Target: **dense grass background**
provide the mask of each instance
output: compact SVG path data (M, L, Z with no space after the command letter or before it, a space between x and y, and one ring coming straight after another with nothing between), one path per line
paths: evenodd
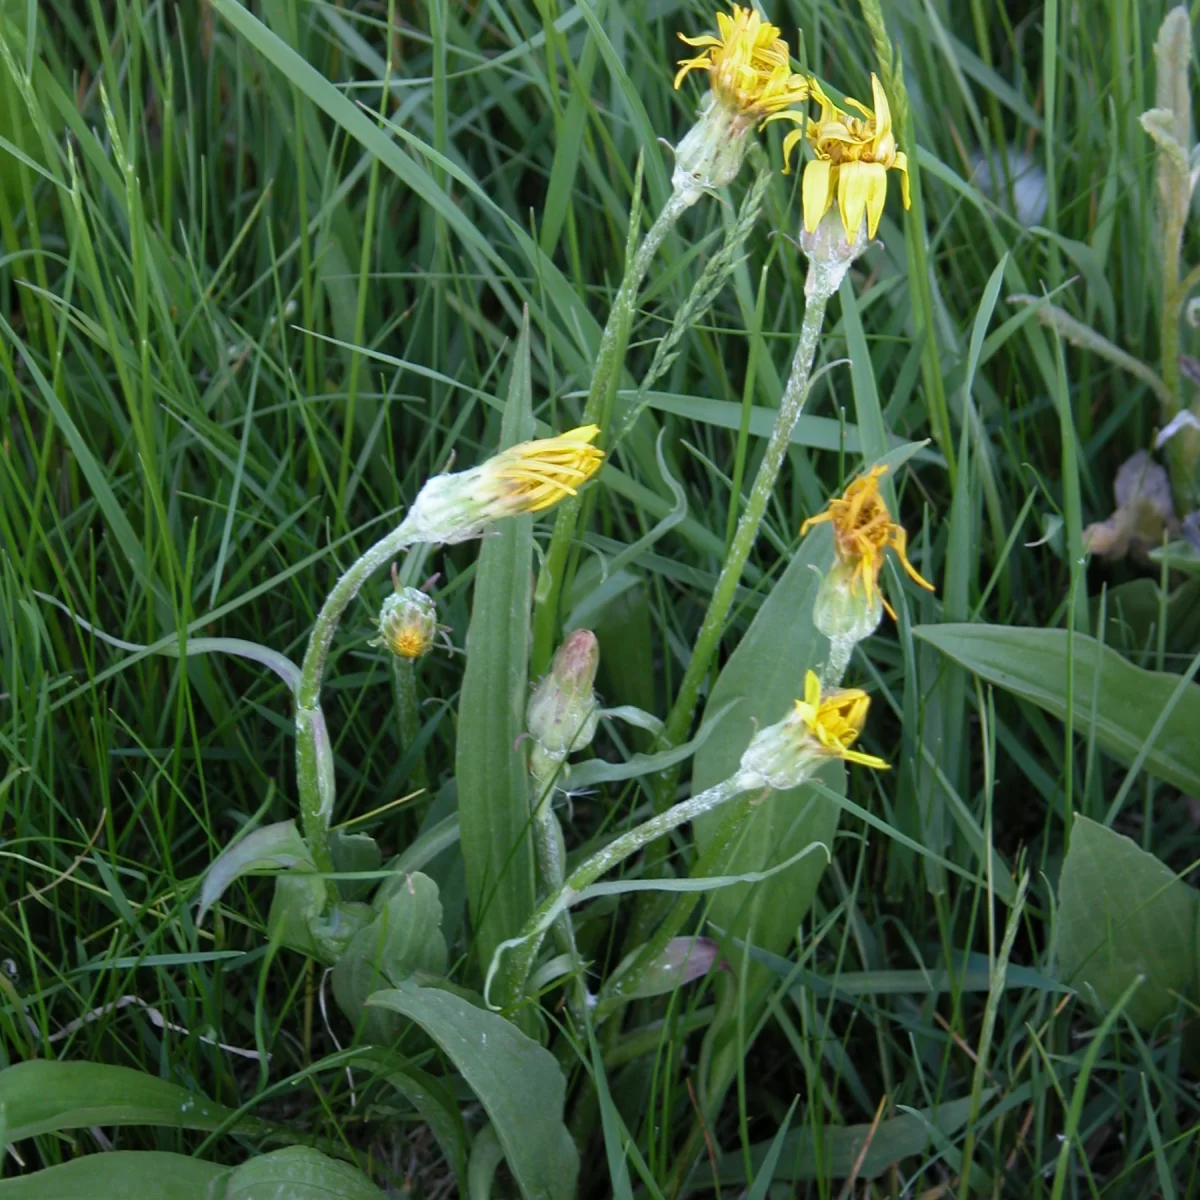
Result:
M324 590L450 457L471 464L497 444L500 402L523 307L531 314L534 414L548 429L574 423L595 343L623 267L636 162L645 154L645 212L665 199L671 157L653 139L677 140L690 123L699 88L670 89L678 32L708 27L711 13L682 3L254 3L255 36L240 34L207 3L5 1L0 89L0 879L0 1053L6 1063L39 1054L130 1065L187 1082L360 1155L390 1185L432 1197L454 1187L426 1130L388 1095L332 1069L294 1076L336 1048L317 1001L317 974L296 955L267 960L263 932L272 882L246 880L199 935L190 908L199 875L246 822L295 815L288 692L264 669L228 657L158 658L112 645L219 634L299 654ZM845 985L836 995L785 986L710 1137L725 1150L770 1139L797 1094L796 1125L870 1123L884 1095L890 1115L995 1087L1007 1110L879 1178L880 1194L1188 1195L1197 1187L1196 1090L1176 1042L1118 1027L1080 1083L1096 1014L1048 989L1055 887L1072 809L1103 819L1125 773L1036 709L979 688L910 638L910 621L969 620L1096 631L1103 596L1106 639L1140 662L1182 668L1200 647L1197 592L1132 565L1084 565L1080 529L1110 512L1114 468L1153 435L1158 407L1147 387L1051 336L1006 296L1040 290L1133 355L1156 365L1158 277L1152 147L1137 119L1154 102L1151 45L1165 6L1124 0L1003 6L898 0L885 6L913 103L929 284L893 201L854 285L885 422L896 437L936 439L905 477L901 506L919 564L940 589L874 638L853 669L877 693L867 745L898 764L887 780L854 779L850 795L896 828L974 869L921 754L925 748L1009 865L1033 870L1013 961L1038 972L991 996L996 1032L976 1078L988 959L1005 921L983 882L938 872L880 833L842 837L806 924L805 966ZM732 481L753 468L759 438L738 438L743 402L776 406L803 304L796 175L775 174L745 259L709 313L689 331L636 436L621 444L591 502L578 600L600 559L651 529L674 504L651 450L661 428L671 474L685 481L689 514L632 564L636 580L603 614L601 690L607 702L666 712L728 539ZM664 1012L646 1006L607 1053L609 1085L652 1183L666 1195L683 1187L699 1128L688 1085L710 998L694 987ZM342 821L403 797L413 762L396 757L387 664L365 641L388 580L377 579L345 621L325 700L336 748ZM859 421L847 366L834 366L816 386L725 644L731 649L795 546L800 525L859 464L836 449L838 423ZM669 238L643 297L628 364L633 387L752 178L749 167L725 204L701 202ZM771 7L811 69L862 96L878 59L855 2ZM1144 775L1127 793L1115 824L1180 871L1197 856L1193 806ZM1003 145L1027 150L1046 172L1047 213L1032 229L971 182L973 154ZM462 654L436 653L423 665L428 767L436 783L452 776ZM477 547L468 543L405 564L411 582L439 573L435 592L453 644L463 647ZM611 1194L603 1142L580 1058L560 1046L584 1146L584 1194ZM451 850L436 864L453 958L474 983L460 862ZM411 800L364 824L392 852L449 810L449 795ZM576 798L567 843L577 847L644 800L635 787ZM582 930L597 970L618 960L626 909ZM835 300L824 360L864 354ZM973 969L913 985L896 974L968 954ZM992 277L979 367L964 393L971 333ZM123 1133L119 1145L193 1148L199 1137ZM1051 1181L1065 1131L1076 1141L1069 1172ZM212 1043L271 1050L269 1068ZM205 1151L237 1161L246 1150L227 1138ZM46 1163L74 1152L67 1142L44 1142ZM129 995L139 1003L78 1020ZM776 132L762 152L781 166ZM703 1165L690 1187L716 1187Z

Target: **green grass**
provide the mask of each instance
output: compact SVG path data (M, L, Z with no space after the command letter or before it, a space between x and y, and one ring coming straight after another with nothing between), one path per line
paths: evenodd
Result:
M112 646L236 637L300 659L317 609L339 571L392 526L427 476L494 451L524 309L529 310L532 411L541 431L574 425L627 249L637 156L644 155L643 230L669 193L670 152L690 122L701 83L671 91L677 31L707 28L712 14L680 3L337 4L260 0L234 23L220 5L3 0L0 128L0 1066L42 1056L136 1067L293 1129L405 1195L452 1195L454 1183L423 1118L372 1069L331 1058L356 1035L330 1000L324 1019L320 968L292 951L266 952L272 879L242 879L200 931L194 921L200 877L241 830L297 815L289 689L259 664L217 653L167 658ZM1200 1172L1194 1063L1167 1022L1150 1033L1051 987L1057 888L1072 810L1112 824L1182 874L1200 857L1193 810L1176 789L1108 758L1086 721L1063 722L978 680L912 633L915 625L974 620L1095 635L1140 665L1184 673L1200 648L1199 588L1139 564L1080 562L1080 529L1109 515L1115 467L1152 440L1159 413L1151 388L1049 332L1008 296L1044 290L1076 318L1157 370L1159 278L1153 148L1137 117L1154 103L1153 41L1165 6L1125 0L1010 6L903 0L884 6L911 97L929 273L924 296L894 183L879 240L831 306L808 415L847 424L869 447L934 438L895 480L914 560L939 593L889 586L901 612L856 653L849 680L873 693L866 748L895 764L886 776L852 773L847 797L877 823L846 813L799 940L754 969L770 999L733 1024L744 1069L709 1121L696 1091L705 1032L745 992L711 979L632 1005L619 1028L576 1029L550 988L539 1027L567 1077L567 1123L582 1151L581 1195L742 1193L753 1154L792 1115L771 1195L839 1196L845 1174L819 1166L788 1191L801 1131L884 1122L957 1100L971 1105L956 1126L880 1169L873 1194L1093 1197L1194 1194ZM687 515L624 563L628 585L596 614L604 701L668 712L730 537L732 479L746 490L765 441L745 411L777 406L804 304L797 176L775 173L742 260L710 310L689 326L648 410L588 496L566 614L598 583L604 564L662 522L677 503L654 452L686 490ZM405 797L414 761L397 751L389 662L366 641L389 582L382 572L347 613L324 690L344 822ZM452 812L464 661L479 543L409 556L405 582L429 578L454 652L435 651L420 670L431 791L356 825L393 855ZM799 545L798 528L862 463L805 416L722 641L727 660ZM639 302L622 388L635 388L753 178L752 161L722 203L704 199L668 237ZM859 5L796 2L767 10L820 76L861 97L878 62ZM1030 229L970 183L972 148L1026 148L1047 171L1047 215ZM439 883L452 980L477 990L486 968L472 941L462 855L454 844L422 868ZM204 1134L108 1128L21 1142L26 1170L106 1148L197 1151ZM649 795L634 781L576 796L563 817L571 856L648 811ZM635 896L602 899L575 916L594 986L633 948ZM473 1134L483 1118L451 1060L410 1036L398 1051L451 1084ZM650 747L642 733L606 722L595 749L611 761ZM1021 866L1030 869L1028 901L1015 913L1008 984L994 976ZM261 1142L225 1133L205 1143L204 1158L239 1163ZM670 866L685 876L698 852L686 830L668 844ZM760 138L778 168L779 133Z

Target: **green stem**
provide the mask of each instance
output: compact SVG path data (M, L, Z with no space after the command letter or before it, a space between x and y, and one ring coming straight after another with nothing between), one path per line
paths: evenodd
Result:
M643 279L667 235L681 216L698 199L700 192L676 188L640 244L624 276L603 331L582 419L583 424L600 423L604 434L608 423L609 398L623 366L630 325ZM544 673L549 662L553 645L558 606L566 564L582 505L582 498L574 495L559 505L551 538L536 584L531 671L534 676Z
M540 882L545 896L554 897L562 890L565 880L564 868L566 857L565 844L561 828L552 808L553 781L536 780L534 785L541 790L542 798L537 807L534 824L536 858ZM573 924L568 911L562 911L555 920L552 929L559 951L567 957L571 965L570 1003L573 1014L578 1022L584 1022L588 997L580 959L575 939Z
M376 543L349 567L330 591L315 621L301 667L301 674L296 693L297 781L303 830L318 871L331 872L333 868L328 839L328 829L336 798L331 744L319 704L321 684L330 647L341 617L370 575L393 558L414 539L407 517L401 525Z
M413 747L419 735L421 725L416 683L416 660L396 655L393 659L393 693L397 716L400 753L405 756ZM407 780L413 789L425 789L429 785L423 754L418 752Z
M692 655L660 740L668 748L682 743L691 725L701 687L716 652L735 594L790 444L791 435L804 404L830 289L817 285L807 300L799 340L776 420L748 500L723 565L693 649ZM666 808L674 794L679 768L671 768L659 777L655 801L659 812ZM821 279L817 272L812 272L809 279Z
M543 900L518 937L501 946L489 970L485 993L487 997L493 976L497 971L499 954L508 948L507 964L501 968L498 984L500 1008L507 1014L514 1013L523 998L525 984L548 929L559 912L567 908L580 892L608 871L662 835L741 794L765 786L763 779L756 773L740 770L733 776L653 817L615 839L580 865L568 876L560 889Z
M672 938L680 934L701 898L701 893L683 893L677 899L665 918L642 947L633 963L617 977L609 981L601 988L593 1018L598 1025L627 1002L630 994L636 995L637 987L649 965L663 954ZM712 873L724 860L727 850L739 837L754 808L754 797L746 797L730 809L707 848L697 860L690 873L690 878L702 878Z

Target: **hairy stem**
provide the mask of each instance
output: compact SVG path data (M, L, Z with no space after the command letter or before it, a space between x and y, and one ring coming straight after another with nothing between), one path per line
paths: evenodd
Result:
M304 834L317 869L326 872L334 870L328 840L328 830L335 802L335 786L331 745L319 705L320 691L329 650L341 617L369 577L406 547L413 538L407 520L372 546L349 567L330 591L315 621L302 664L296 692L297 779Z
M416 660L396 655L392 658L394 703L396 709L400 751L402 756L408 753L416 743L420 730L420 718L416 679ZM425 789L429 785L423 753L417 755L407 781L413 789Z
M715 587L674 704L660 739L663 747L674 747L684 740L691 725L702 684L716 652L739 582L782 467L794 428L803 408L830 291L819 287L808 297L798 343L776 422ZM671 768L659 777L654 801L659 812L667 808L673 798L679 768Z
M681 216L698 199L698 192L676 188L643 239L626 271L603 331L581 424L601 424L602 436L607 432L609 399L623 366L628 335L641 285L653 260L667 235ZM554 639L557 611L566 564L582 505L581 497L571 496L559 506L549 544L536 584L531 672L535 676L544 672L549 661Z
M497 958L507 948L506 962L493 961L488 980L498 971L498 1001L501 1009L509 1014L515 1011L524 997L525 984L547 931L558 914L563 911L580 892L614 867L664 834L741 794L764 786L764 781L756 773L739 770L735 775L653 817L615 839L575 869L559 890L545 898L527 922L519 937L499 948ZM485 985L485 997L490 989Z

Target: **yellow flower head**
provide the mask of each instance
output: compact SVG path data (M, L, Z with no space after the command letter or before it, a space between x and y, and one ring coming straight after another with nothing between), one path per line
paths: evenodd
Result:
M823 694L818 676L809 669L806 674L804 700L795 700L795 714L809 734L816 740L828 755L877 769L888 769L889 764L880 758L851 749L863 729L870 702L868 695L860 689L836 689Z
M694 70L708 70L712 90L717 99L755 121L773 115L804 120L803 113L786 113L781 111L808 98L809 82L806 77L792 72L787 44L780 36L780 29L764 20L755 9L734 4L732 16L722 12L715 13L719 34L704 34L698 37L679 35L682 41L702 51L694 57L681 60L673 85L677 90L688 73Z
M604 457L604 452L590 444L600 432L596 424L576 428L556 437L520 443L496 455L483 466L491 482L495 482L503 492L513 511L534 512L548 508L572 494L597 471Z
M590 444L600 432L596 424L576 428L556 437L520 443L502 451L467 471L437 475L427 480L415 500L402 526L410 542L451 543L479 536L492 522L516 515L541 511L574 494L599 469L605 454Z
M892 548L909 576L921 587L933 591L934 587L920 575L908 560L906 531L894 521L879 490L878 480L887 470L887 466L877 466L850 482L843 495L830 501L826 511L805 521L800 530L802 536L814 525L828 522L832 524L838 562L851 570L851 589L857 589L860 580L869 603L877 589L885 549ZM896 614L885 599L883 605L894 620Z
M804 228L812 234L836 199L848 243L855 242L865 212L869 238L875 237L886 199L888 169L900 171L902 197L905 208L909 208L910 198L906 153L897 150L887 100L877 76L871 76L874 111L848 96L845 102L861 116L839 109L826 95L815 78L810 80L811 91L820 106L820 118L808 121L804 129L792 130L785 139L783 147L785 163L796 144L806 137L814 156L805 166L802 185Z

